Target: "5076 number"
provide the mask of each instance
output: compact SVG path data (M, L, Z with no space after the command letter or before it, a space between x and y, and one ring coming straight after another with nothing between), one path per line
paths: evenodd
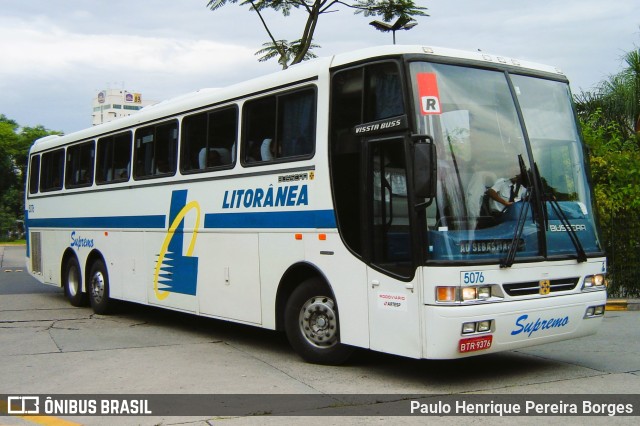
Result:
M464 272L463 275L463 283L466 284L480 284L484 283L485 279L483 272L479 271L474 271L470 272Z

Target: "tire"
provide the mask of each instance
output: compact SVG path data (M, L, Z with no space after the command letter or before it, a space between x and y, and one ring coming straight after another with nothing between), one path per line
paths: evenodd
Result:
M340 343L339 334L339 319L337 306L328 288L320 278L312 278L305 281L293 291L286 304L284 318L287 337L294 350L305 360L312 363L330 365L338 365L344 363L353 352L354 348Z
M87 294L82 291L82 276L80 267L77 258L74 256L70 256L64 263L62 279L63 279L63 285L66 298L68 299L71 305L77 307L86 306L87 302Z
M109 296L109 280L106 266L102 260L98 259L92 264L87 285L91 307L96 314L107 314L110 310L113 304Z

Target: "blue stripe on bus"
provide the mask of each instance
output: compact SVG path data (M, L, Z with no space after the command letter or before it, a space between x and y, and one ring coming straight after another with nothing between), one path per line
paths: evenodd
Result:
M311 211L272 212L219 213L213 214L205 214L204 227L211 229L242 228L336 228L336 222L333 210L313 210ZM166 215L148 215L143 216L91 217L65 218L54 218L28 219L28 228L87 228L110 229L114 228L131 229L141 228L162 229L166 228Z
M164 229L166 226L166 215L148 215L146 216L126 216L104 217L88 217L66 218L53 218L29 219L28 224L30 228L40 227L43 228L98 228L102 229L119 228L133 229L134 228L143 228Z
M242 228L336 228L336 222L333 210L312 210L309 211L267 212L222 213L210 214L205 214L204 227L211 229Z

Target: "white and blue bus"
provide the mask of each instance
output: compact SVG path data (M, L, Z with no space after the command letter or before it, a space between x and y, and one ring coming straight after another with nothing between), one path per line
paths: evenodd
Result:
M27 263L30 273L43 283L61 287L73 306L90 303L96 313L105 314L118 299L286 332L292 347L309 362L333 364L344 362L355 346L415 358L448 359L497 352L596 333L604 315L606 260L597 230L586 159L566 77L554 68L482 53L413 46L386 46L315 60L277 73L221 89L208 89L145 108L137 114L71 134L40 139L31 147L26 195ZM511 200L496 198L503 184L511 184Z

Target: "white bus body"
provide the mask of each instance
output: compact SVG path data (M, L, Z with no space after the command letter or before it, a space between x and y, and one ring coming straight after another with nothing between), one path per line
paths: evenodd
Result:
M519 348L595 333L602 319L606 297L603 283L607 264L597 239L589 186L575 121L551 123L559 132L538 131L537 121L551 119L535 109L537 90L529 90L529 85L547 87L561 113L571 107L567 81L555 69L488 55L422 47L388 46L312 61L275 74L222 89L206 90L146 108L137 114L65 136L43 138L32 145L26 197L27 267L40 282L64 288L71 303L80 306L89 299L97 313L106 313L113 298L267 328L285 330L294 348L310 362L337 363L344 361L354 346L416 358L449 359ZM525 163L519 174L529 191L519 210L501 212L500 219L477 211L468 197L482 167L497 175L502 163L517 163Z

